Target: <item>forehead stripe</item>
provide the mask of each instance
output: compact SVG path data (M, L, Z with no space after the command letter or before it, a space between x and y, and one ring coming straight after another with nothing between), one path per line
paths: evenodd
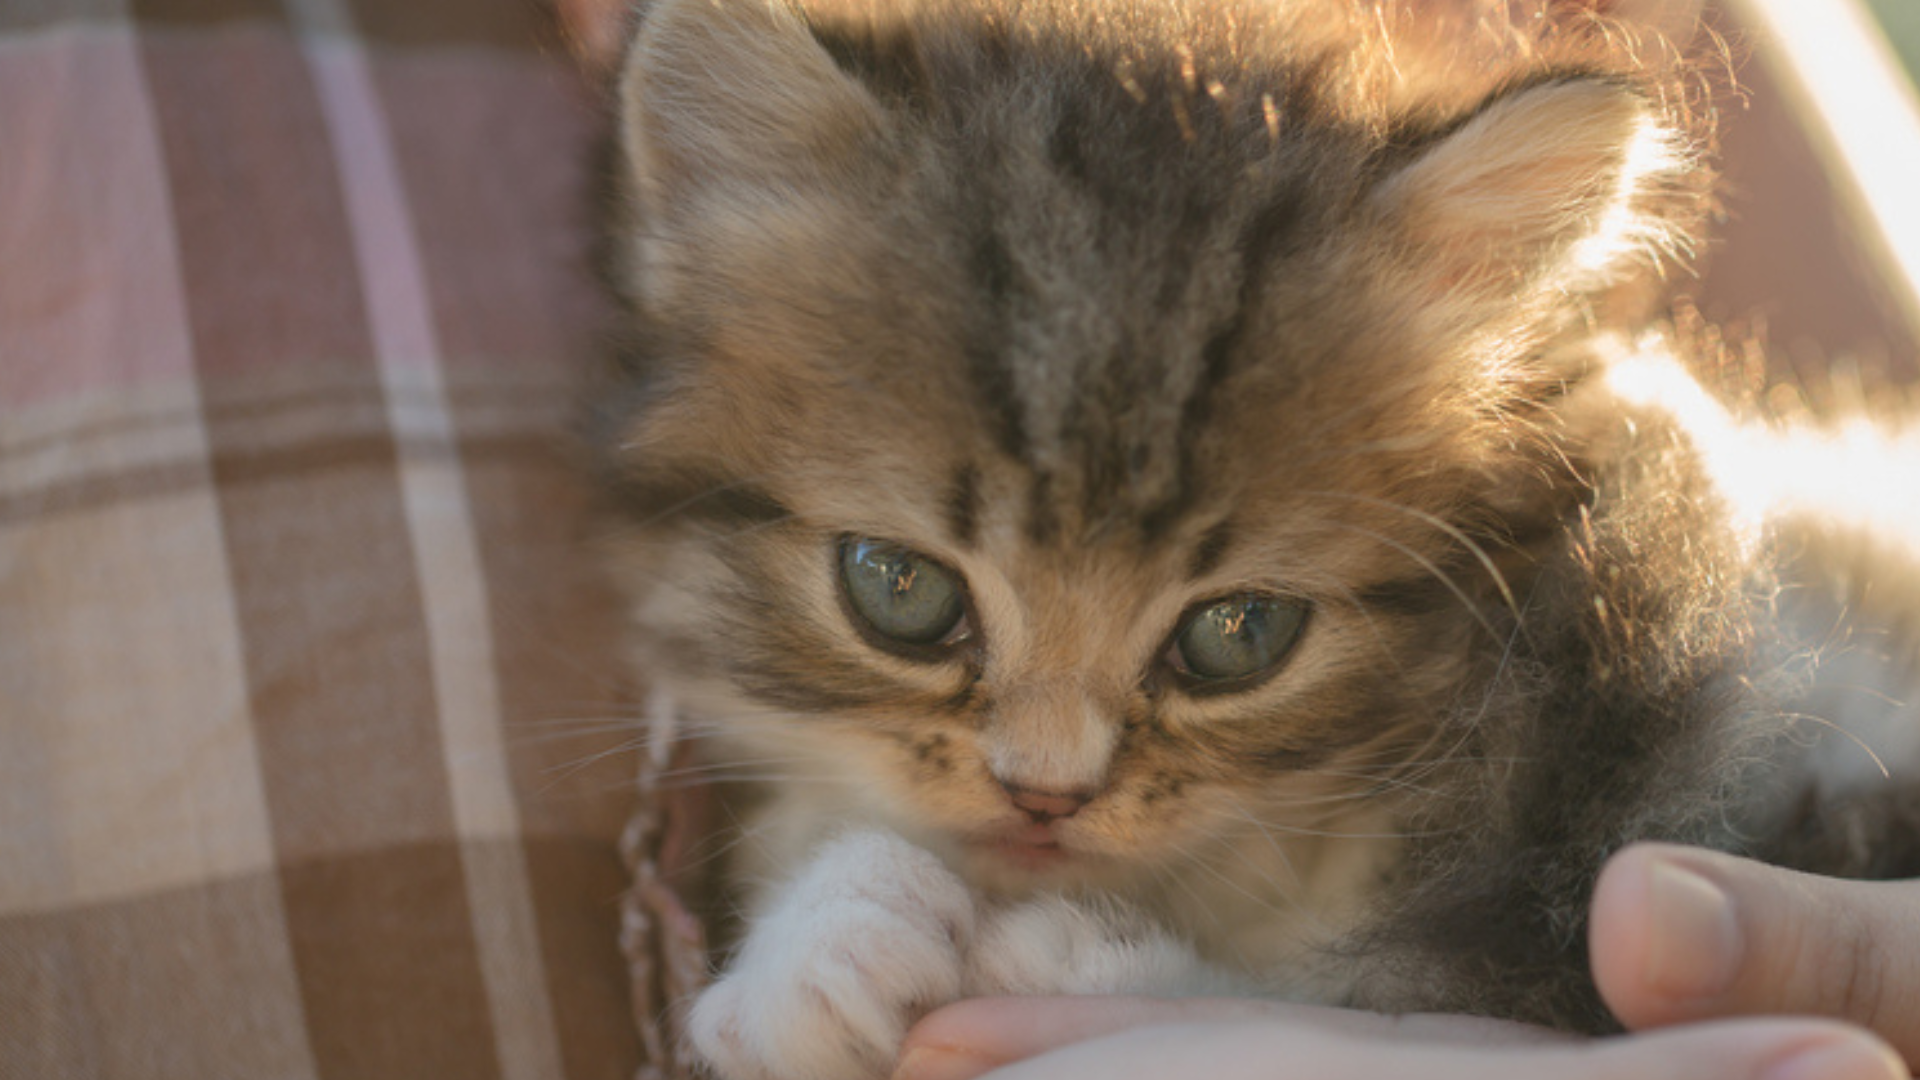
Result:
M1000 449L1015 460L1027 461L1030 455L1029 439L1015 377L1009 365L1009 324L1011 301L1017 276L1013 258L995 224L991 201L984 195L974 195L967 213L972 234L969 271L982 287L987 302L967 333L967 359L976 395L987 416Z
M1230 521L1222 521L1212 527L1200 538L1193 551L1188 565L1188 577L1190 581L1205 577L1219 567L1232 541L1232 527Z
M1147 514L1142 523L1149 543L1165 536L1197 502L1196 449L1214 417L1214 407L1220 390L1233 374L1235 359L1258 301L1267 261L1298 223L1297 200L1285 196L1269 203L1250 218L1236 245L1242 261L1237 302L1232 314L1219 325L1202 350L1200 370L1183 399L1177 441L1180 477L1171 496Z
M961 546L971 548L977 542L981 504L978 470L969 462L957 469L948 490L945 509L947 526L952 539Z

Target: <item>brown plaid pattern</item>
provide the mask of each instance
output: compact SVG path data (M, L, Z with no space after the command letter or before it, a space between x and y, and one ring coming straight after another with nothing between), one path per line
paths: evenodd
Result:
M0 1078L624 1078L641 1058L617 935L624 874L615 842L633 793L616 615L581 553L585 498L566 441L576 389L605 317L586 271L586 151L598 120L534 7L523 0L0 0Z

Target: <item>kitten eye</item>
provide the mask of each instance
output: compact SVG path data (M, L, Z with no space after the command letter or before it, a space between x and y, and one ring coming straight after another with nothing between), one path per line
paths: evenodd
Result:
M1247 679L1273 668L1289 652L1304 626L1308 613L1306 605L1272 596L1246 595L1215 602L1195 611L1177 631L1168 658L1176 670L1202 682L1223 682Z
M840 546L841 575L846 597L855 614L881 637L910 646L931 646L955 640L966 610L961 582L954 572L924 556L894 544L864 539L848 538Z

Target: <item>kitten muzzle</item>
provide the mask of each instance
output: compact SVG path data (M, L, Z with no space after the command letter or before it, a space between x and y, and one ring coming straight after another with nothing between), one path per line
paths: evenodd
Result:
M1034 823L977 837L970 841L972 846L994 858L1024 871L1037 872L1057 869L1066 864L1072 857L1048 823Z

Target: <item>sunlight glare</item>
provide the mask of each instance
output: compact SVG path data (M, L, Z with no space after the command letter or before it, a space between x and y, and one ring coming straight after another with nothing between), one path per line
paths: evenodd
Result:
M1669 242L1660 229L1635 206L1637 196L1661 174L1685 169L1688 160L1667 131L1651 117L1641 118L1629 143L1609 205L1592 233L1573 246L1569 256L1573 269L1583 275L1602 275L1637 248Z
M1920 530L1920 429L1890 430L1861 417L1828 428L1787 428L1739 421L1694 380L1657 340L1611 366L1607 378L1610 388L1628 403L1661 409L1677 418L1698 447L1711 476L1733 509L1736 527L1755 540L1769 521L1791 515L1814 514L1841 527L1866 531L1884 542L1907 546Z
M1877 239L1889 287L1897 292L1909 318L1920 318L1920 176L1920 101L1872 17L1853 2L1814 3L1807 0L1741 0L1742 21L1763 30L1770 47L1759 52L1814 121L1808 128L1823 145L1829 174L1842 182L1838 194L1866 219L1860 222L1863 232Z

